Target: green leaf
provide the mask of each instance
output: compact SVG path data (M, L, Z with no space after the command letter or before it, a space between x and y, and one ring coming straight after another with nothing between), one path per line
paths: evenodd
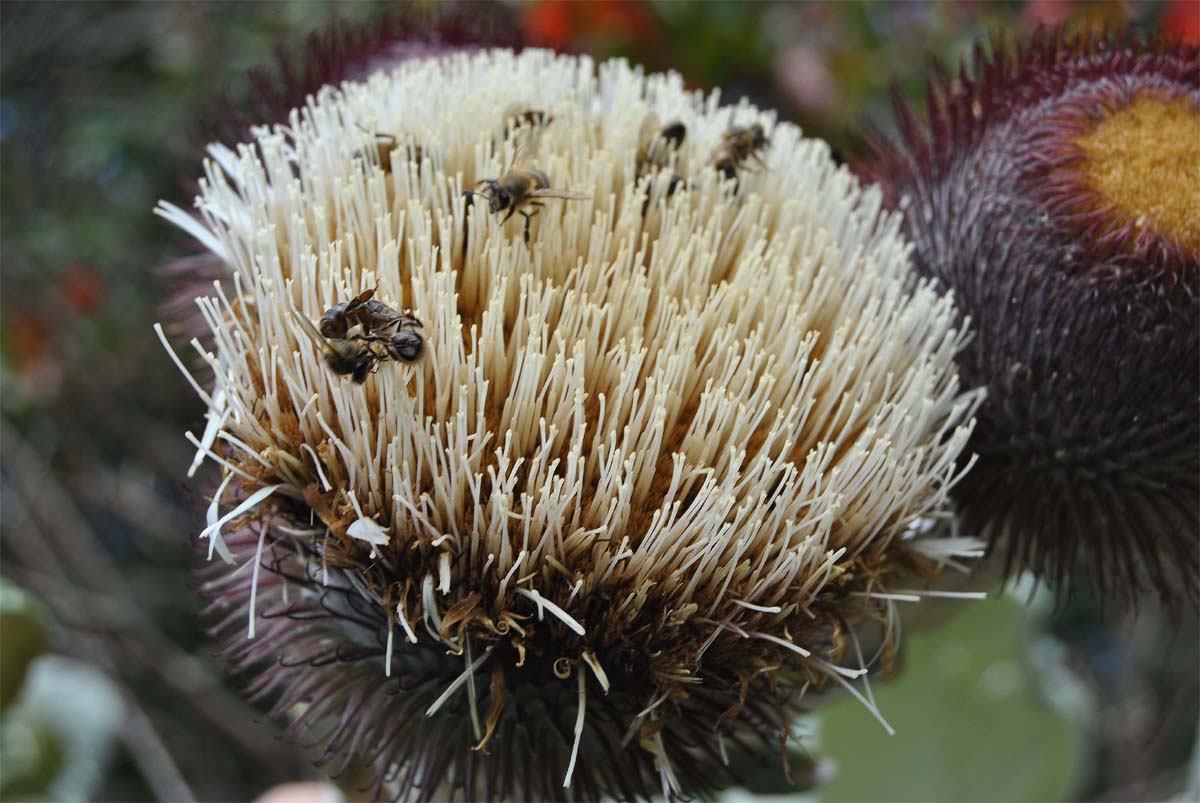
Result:
M42 604L26 592L6 580L0 580L0 710L7 708L16 698L23 684L27 669L33 660L46 651L48 640L46 630L49 615Z
M874 684L878 708L898 732L890 738L861 705L846 696L821 709L820 740L822 753L838 762L836 776L818 792L822 801L1024 801L1061 800L1070 793L1081 764L1083 741L1072 717L1054 708L1039 692L1039 679L1028 659L1031 626L1028 612L1014 600L1004 596L965 605L962 612L939 630L911 635L906 641L904 662L896 681Z

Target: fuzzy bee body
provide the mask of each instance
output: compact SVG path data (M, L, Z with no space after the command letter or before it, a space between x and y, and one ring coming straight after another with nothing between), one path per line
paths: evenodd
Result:
M498 178L481 180L476 185L486 189L476 193L487 199L490 213L495 214L507 212L501 220L501 225L515 214L520 214L525 219L524 240L528 245L530 237L530 221L544 206L540 199L553 198L568 200L587 200L590 196L572 191L551 189L549 175L540 169L526 166L536 145L536 137L528 135L521 140L509 169Z
M393 335L387 346L388 355L393 359L406 362L413 362L419 359L423 353L424 345L423 337L419 333L409 330L403 330Z
M639 133L638 148L636 156L636 171L639 178L672 166L672 159L680 149L686 137L687 130L684 124L677 120L660 127L659 117L651 111L643 120ZM685 185L685 180L677 174L671 173L666 193L668 197L672 196L680 186ZM643 216L649 208L651 193L648 193L642 208Z
M513 170L498 179L481 182L489 191L488 195L489 211L493 214L508 210L509 214L503 219L507 220L518 207L529 202L532 193L538 190L550 188L549 178L545 172L535 169L526 170Z
M379 363L388 359L413 363L423 355L423 337L412 329L423 327L421 321L411 314L398 312L386 304L373 298L375 291L373 287L350 300L330 307L321 317L318 329L323 339L323 357L330 370L339 375L350 375L356 383L362 384L369 374L375 371Z
M650 112L643 120L639 134L639 141L636 159L639 176L669 166L672 155L680 149L686 137L687 128L680 120L673 121L664 126L660 126L658 116Z
M368 375L373 372L378 361L378 356L367 343L357 339L334 338L327 341L323 359L332 372L339 375L351 375L356 384L364 383Z
M761 157L762 152L768 148L770 143L761 124L756 123L748 127L733 126L723 136L722 140L713 153L711 164L725 179L736 179L739 171L751 160L764 170L766 166Z
M344 338L349 330L356 325L361 326L365 332L375 332L394 327L403 321L405 316L382 302L372 299L376 289L372 288L347 302L335 305L327 310L322 316L319 326L322 335L328 338Z
M320 333L325 337L331 339L340 339L345 337L349 329L353 324L351 316L358 306L364 303L373 296L375 290L371 289L348 301L334 305L324 312L319 322Z

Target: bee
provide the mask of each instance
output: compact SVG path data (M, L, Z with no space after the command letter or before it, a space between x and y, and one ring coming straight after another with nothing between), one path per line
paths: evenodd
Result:
M530 237L530 221L544 206L539 199L554 198L569 200L588 200L591 196L573 191L551 189L549 177L544 171L527 166L536 144L536 137L526 136L518 145L511 165L503 175L495 179L483 179L476 184L487 189L475 193L488 201L490 214L498 214L507 210L507 214L500 220L501 226L515 213L525 217L524 240L528 245ZM527 213L526 208L534 210Z
M375 147L379 156L378 164L383 171L390 175L393 169L392 154L401 144L401 140L394 135L378 132L374 132ZM411 158L419 168L424 156L424 151L420 145L410 139L407 144L411 151ZM355 157L371 161L369 150L365 148L356 152ZM359 128L366 133L372 133L360 125Z
M672 174L669 178L665 195L666 198L670 198L682 187L686 187L686 180L676 174ZM649 210L653 193L648 190L642 205L641 212L644 217Z
M771 144L761 124L755 123L749 127L733 126L723 136L721 142L714 151L711 162L712 166L727 179L736 178L738 170L748 161L752 160L760 167L767 167L759 155Z
M519 102L511 104L503 111L503 123L506 129L510 126L518 128L527 126L537 128L548 126L553 122L554 118L543 110L531 108L525 104Z
M420 358L424 350L423 336L412 330L423 327L421 321L410 313L399 313L384 303L372 299L376 289L372 288L350 300L329 308L322 316L317 329L297 312L297 317L321 347L325 363L334 374L351 376L354 382L362 384L370 374L376 371L379 363L389 359L406 362L414 362Z
M659 126L659 118L653 113L649 113L643 120L639 134L639 142L637 154L638 176L658 169L668 167L672 154L680 148L686 136L686 126L680 121L673 121L662 127Z
M373 299L375 288L371 288L349 301L335 305L326 310L320 321L319 328L322 335L328 339L345 338L349 329L356 325L362 326L364 332L371 333L393 328L406 317L382 302Z
M672 156L681 147L686 135L686 127L681 121L673 121L662 127L656 114L650 112L643 120L639 134L639 142L637 154L637 175L640 177L670 166ZM685 181L678 175L673 173L670 178L666 194L669 198ZM650 202L650 193L648 193L642 208L643 216L647 212Z
M355 384L363 384L369 375L376 372L378 364L388 359L411 363L420 359L424 351L424 339L420 334L407 327L421 327L420 321L408 315L401 324L401 330L386 336L370 334L354 335L347 338L328 339L323 346L323 356L327 366L337 375L351 375Z
M464 202L464 212L462 226L463 243L462 244L462 258L465 263L468 245L469 226L470 210L473 206L476 193L474 190L466 189L461 192Z

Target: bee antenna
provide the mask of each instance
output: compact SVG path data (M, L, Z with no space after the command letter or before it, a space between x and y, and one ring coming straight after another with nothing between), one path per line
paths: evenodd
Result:
M356 121L355 126L364 133L372 136L389 138L395 141L396 139L393 135L377 131L373 131L365 126L361 123Z

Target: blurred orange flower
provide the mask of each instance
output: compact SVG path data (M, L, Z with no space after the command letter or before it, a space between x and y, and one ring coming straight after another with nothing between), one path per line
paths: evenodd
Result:
M58 283L58 291L61 298L72 311L81 316L89 316L98 309L106 293L106 284L93 265L86 263L76 263L68 268L60 277Z
M589 2L570 2L566 0L539 0L523 7L521 29L529 44L563 51L578 50L582 41L606 40L633 43L643 47L654 42L657 34L657 17L649 5L639 0L593 0Z
M1200 4L1193 0L1168 0L1162 19L1162 27L1165 34L1170 38L1178 38L1185 44L1200 44Z

